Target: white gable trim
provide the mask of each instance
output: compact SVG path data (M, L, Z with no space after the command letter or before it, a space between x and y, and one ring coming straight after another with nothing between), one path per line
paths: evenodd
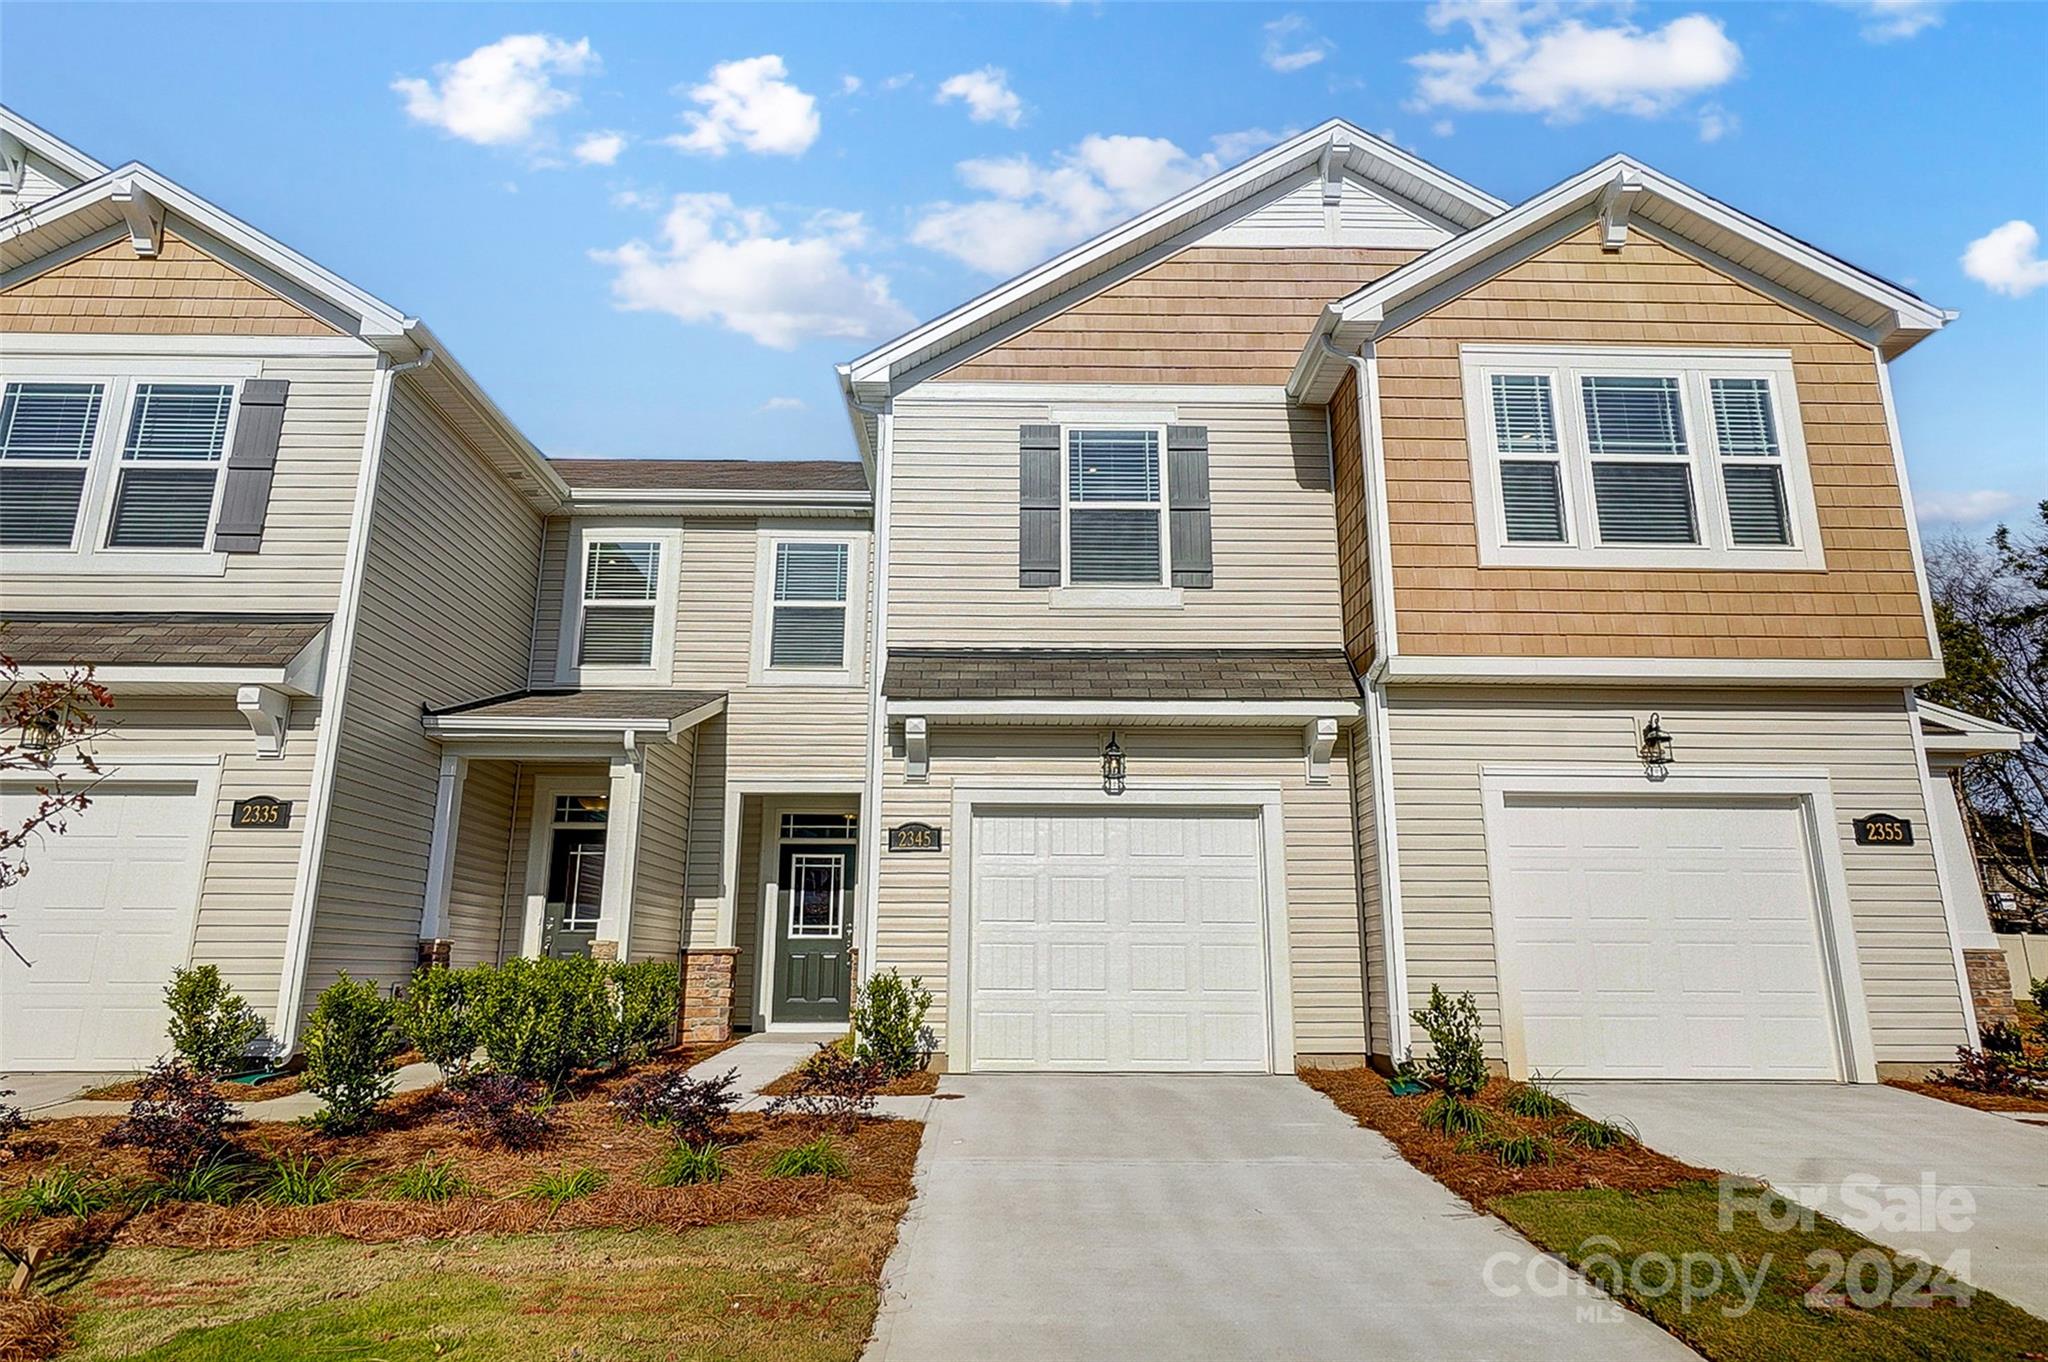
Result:
M0 105L0 148L4 148L6 160L11 164L34 158L61 172L74 182L95 178L105 173L107 167L6 107Z

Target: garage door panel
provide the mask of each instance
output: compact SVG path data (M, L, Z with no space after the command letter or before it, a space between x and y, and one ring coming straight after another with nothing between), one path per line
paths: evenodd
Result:
M976 819L970 906L970 1056L976 1067L1115 1070L1224 1068L1263 1071L1268 1065L1268 996L1263 891L1255 817L1163 813L1128 815L985 815ZM1017 911L1017 884L1033 884L1034 913ZM988 855L984 833L995 828L1008 854Z

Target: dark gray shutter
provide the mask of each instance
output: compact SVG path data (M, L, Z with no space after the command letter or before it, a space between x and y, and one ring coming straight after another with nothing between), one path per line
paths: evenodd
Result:
M1022 425L1019 431L1020 474L1019 479L1019 587L1057 587L1061 583L1060 426L1054 425Z
M242 384L234 443L227 462L219 514L214 537L214 551L226 553L252 553L260 551L288 391L289 381L276 379L249 379Z
M1168 480L1171 547L1171 584L1178 587L1209 588L1213 586L1208 433L1205 426L1167 426Z

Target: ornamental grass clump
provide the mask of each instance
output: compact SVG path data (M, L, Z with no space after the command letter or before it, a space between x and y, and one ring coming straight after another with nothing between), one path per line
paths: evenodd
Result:
M1569 1104L1549 1089L1540 1077L1532 1076L1528 1082L1513 1084L1502 1101L1503 1108L1512 1114L1542 1120L1550 1120L1570 1113L1572 1109Z
M830 1137L820 1136L812 1141L781 1151L767 1166L766 1175L771 1178L793 1178L811 1176L842 1178L850 1175L850 1164Z
M466 1193L470 1186L450 1160L426 1158L402 1170L391 1179L391 1189L394 1196L402 1200L430 1203L440 1203Z
M216 965L204 964L190 968L175 968L163 994L169 1015L168 1032L174 1049L197 1072L214 1078L241 1071L246 1057L267 1032L263 1020L248 1003L226 985Z
M1575 1114L1557 1128L1557 1136L1567 1144L1584 1150L1597 1151L1629 1146L1639 1143L1639 1138L1633 1128L1625 1122L1597 1120Z
M257 1194L260 1200L275 1206L314 1206L342 1199L362 1161L353 1158L320 1159L310 1154L287 1154L270 1159L263 1186Z
M723 1181L729 1176L730 1170L727 1160L728 1147L715 1142L706 1142L698 1145L680 1144L668 1152L649 1179L651 1185L658 1187L672 1187L707 1184Z
M0 1226L38 1217L66 1217L85 1218L119 1201L119 1189L110 1181L93 1177L70 1167L58 1167L30 1178L25 1184L0 1199Z
M596 1167L585 1166L575 1169L539 1173L521 1193L531 1199L547 1203L551 1210L557 1210L569 1201L591 1194L602 1189L608 1182L606 1174Z
M393 1007L373 983L353 980L346 973L321 993L308 1020L306 1040L306 1089L324 1101L326 1107L310 1120L328 1134L358 1133L371 1122L379 1105L391 1095L397 1080L388 1063L403 1045Z

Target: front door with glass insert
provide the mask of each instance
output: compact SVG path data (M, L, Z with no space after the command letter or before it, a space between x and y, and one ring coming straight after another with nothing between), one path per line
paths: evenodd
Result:
M587 954L598 927L602 898L606 836L604 799L596 797L560 796L556 801L551 837L542 947L542 955L555 958Z
M854 820L849 815L786 814L781 817L772 1020L779 1022L842 1022L847 1019L851 976L849 951L855 867Z

